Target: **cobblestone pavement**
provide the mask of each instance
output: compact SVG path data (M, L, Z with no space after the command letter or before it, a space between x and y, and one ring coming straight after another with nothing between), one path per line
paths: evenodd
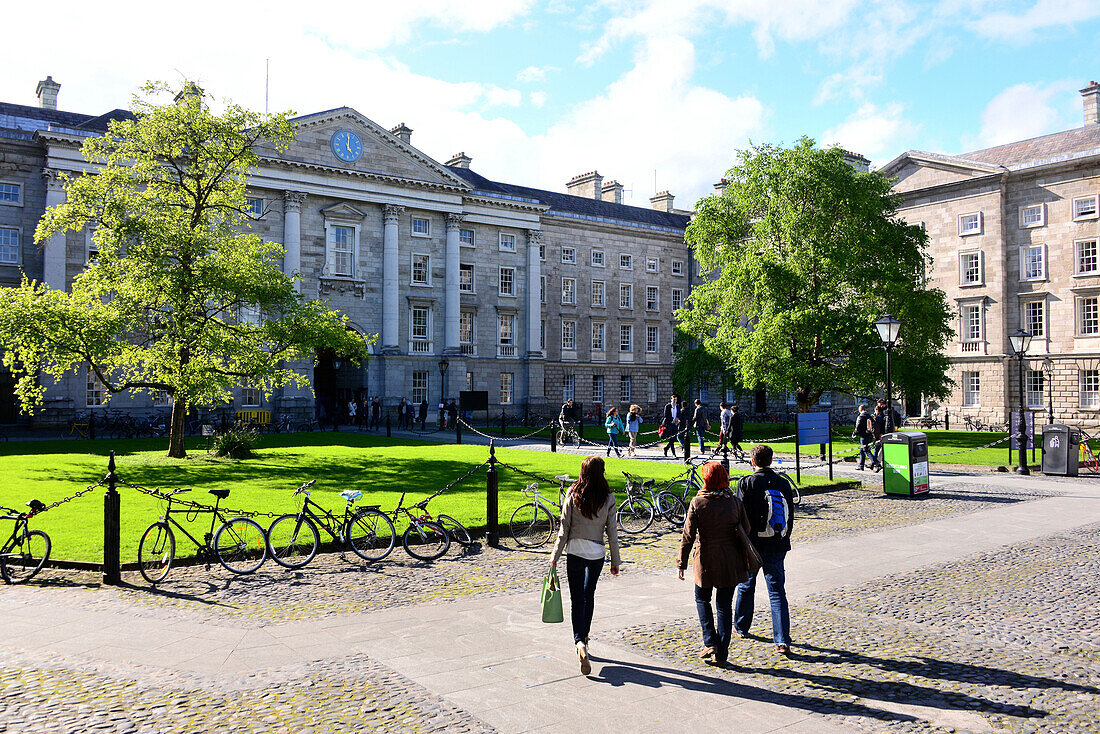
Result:
M732 679L769 689L773 701L814 711L862 730L920 732L931 731L1100 732L1100 567L1100 526L1091 526L962 561L901 574L807 599L791 610L794 653L788 661L777 655L771 642L770 621L763 590L758 593L757 624L752 641L734 640L727 673ZM623 639L639 648L699 669L700 631L694 618L627 630Z

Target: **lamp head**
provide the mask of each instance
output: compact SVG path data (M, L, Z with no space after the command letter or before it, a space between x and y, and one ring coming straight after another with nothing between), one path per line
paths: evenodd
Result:
M439 361L438 365L441 375L445 375L449 366L449 362L445 357Z
M875 322L875 326L884 345L893 345L897 338L901 326L901 322L895 319L891 315L887 314Z
M1017 356L1021 356L1027 352L1033 337L1031 333L1023 329L1018 329L1014 334L1009 337L1012 348L1014 352Z

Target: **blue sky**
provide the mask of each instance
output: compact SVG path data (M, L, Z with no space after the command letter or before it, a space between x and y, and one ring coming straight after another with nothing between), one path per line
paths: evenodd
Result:
M574 175L595 170L628 186L628 203L646 206L655 189L672 191L679 207L690 207L732 163L735 150L752 142L790 143L802 135L863 153L879 166L908 148L957 153L1081 125L1080 88L1100 75L1100 0L947 0L868 2L853 0L606 0L586 3L569 0L406 0L402 2L318 2L308 3L236 4L197 2L189 13L151 11L148 3L114 2L95 14L59 11L45 18L27 3L4 13L9 28L8 58L20 60L0 78L0 100L33 104L35 83L49 73L62 84L60 108L91 113L128 105L130 95L144 79L196 78L215 95L263 109L265 58L271 63L270 107L305 113L348 104L387 128L403 121L414 129L413 144L441 162L460 150L473 157L472 168L492 178L558 190Z

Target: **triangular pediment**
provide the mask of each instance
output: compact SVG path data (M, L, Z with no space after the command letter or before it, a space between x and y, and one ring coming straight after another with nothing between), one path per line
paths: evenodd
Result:
M894 186L895 191L909 191L981 177L1003 172L1001 167L953 156L912 151L908 151L888 163L878 171L885 176L896 179Z
M365 212L345 202L341 202L325 207L320 210L321 214L327 217L334 218L352 219L361 220L365 218L366 214Z
M347 171L386 178L469 190L469 185L441 164L352 108L344 107L291 119L291 124L295 132L295 138L286 151L262 150L261 155L294 163ZM350 132L360 144L350 147L334 145L333 138L344 131ZM353 160L342 159L337 152L348 157L355 156Z

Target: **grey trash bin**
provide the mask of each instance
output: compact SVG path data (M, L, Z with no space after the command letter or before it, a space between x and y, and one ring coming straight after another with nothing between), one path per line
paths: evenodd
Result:
M1044 427L1043 432L1042 472L1049 475L1078 476L1078 461L1081 436L1079 431L1069 426L1061 424L1051 424Z

